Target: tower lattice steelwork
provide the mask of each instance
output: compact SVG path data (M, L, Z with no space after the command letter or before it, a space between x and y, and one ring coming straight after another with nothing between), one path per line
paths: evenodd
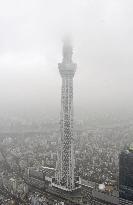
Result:
M74 169L75 163L74 159L73 140L73 78L77 67L75 63L73 63L72 58L73 51L71 46L70 41L64 41L63 50L63 58L62 63L58 64L59 71L62 78L61 102L61 107L60 126L61 134L60 151L58 154L57 178L59 183L69 189L75 188L74 187Z

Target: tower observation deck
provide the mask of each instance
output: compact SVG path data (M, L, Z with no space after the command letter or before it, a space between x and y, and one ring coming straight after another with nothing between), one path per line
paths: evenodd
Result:
M64 41L63 50L63 58L62 63L58 64L59 71L62 79L61 100L61 106L60 127L61 136L60 149L60 153L58 154L57 171L57 179L58 183L67 188L70 190L74 188L74 170L75 162L74 158L73 141L73 78L77 67L75 63L73 63L72 58L73 50L70 41Z

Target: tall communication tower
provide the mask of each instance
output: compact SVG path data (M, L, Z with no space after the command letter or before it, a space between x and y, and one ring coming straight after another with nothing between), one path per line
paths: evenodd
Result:
M72 58L73 51L72 46L69 40L65 40L64 42L63 49L63 58L62 63L58 64L59 71L62 79L61 100L61 107L60 126L61 136L60 151L58 157L58 167L57 165L58 172L57 176L58 180L59 183L63 186L71 190L74 186L74 172L75 162L74 158L73 141L73 78L77 67L75 63L73 63Z

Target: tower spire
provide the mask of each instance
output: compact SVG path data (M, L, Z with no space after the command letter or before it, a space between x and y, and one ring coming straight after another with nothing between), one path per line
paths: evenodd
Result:
M63 46L63 62L66 63L72 63L72 58L73 50L72 45L70 39L66 38L68 39L65 39L63 43L64 43Z

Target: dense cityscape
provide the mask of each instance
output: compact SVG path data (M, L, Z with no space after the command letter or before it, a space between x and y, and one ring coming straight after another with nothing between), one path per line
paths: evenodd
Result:
M7 165L2 155L0 155L1 166L0 167L1 177L1 181L7 189L16 195L24 196L25 190L24 182L21 178L17 173L15 157L19 158L19 163L23 171L28 167L40 168L41 166L55 168L57 157L56 153L59 133L59 129L58 122L53 123L53 120L36 124L33 122L26 122L26 127L21 119L21 123L19 122L15 124L13 121L9 121L11 126L8 126L6 131L3 127L3 131L0 135L1 141L1 146L3 149L6 156L7 161L11 167L12 171L10 169ZM128 142L129 144L132 140L133 125L132 121L124 123L124 122L113 123L106 126L97 126L97 122L91 127L86 122L84 127L84 121L75 123L75 145L76 170L75 168L76 175L80 175L84 179L89 181L96 182L98 188L98 184L113 184L113 190L118 190L117 183L118 185L118 159L120 151L123 149L123 145ZM9 196L3 196L3 193L1 196L1 204L5 205L7 200L11 200ZM17 185L13 186L12 179L17 181ZM31 199L35 195L29 195L29 204ZM28 130L27 128L27 124L31 124ZM16 128L18 131L15 133ZM33 132L29 130L34 130Z

